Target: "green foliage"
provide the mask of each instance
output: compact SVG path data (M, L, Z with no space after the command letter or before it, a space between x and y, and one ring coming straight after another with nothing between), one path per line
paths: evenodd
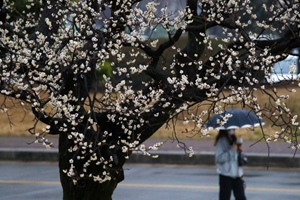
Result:
M10 7L11 15L13 19L18 18L24 18L22 17L26 14L24 13L32 13L36 20L40 14L41 10L41 1L39 0L30 0L32 1L26 0L8 0L6 4Z
M103 75L105 75L109 77L112 76L112 68L110 62L106 61L105 61L101 64L101 68L98 70L97 71L97 75L100 80L103 80Z
M253 133L256 137L254 138L261 138L263 135L260 129L255 129L253 132Z
M36 23L38 19L41 14L41 9L42 5L40 0L31 0L33 1L25 0L8 0L7 3L7 7L10 13L9 12L10 18L6 20L8 23L17 21L19 19L23 19L24 21L17 26L20 26L25 27L26 32L30 34L34 32L35 30ZM27 23L26 25L26 20L31 21L30 25ZM15 23L12 24L16 25Z

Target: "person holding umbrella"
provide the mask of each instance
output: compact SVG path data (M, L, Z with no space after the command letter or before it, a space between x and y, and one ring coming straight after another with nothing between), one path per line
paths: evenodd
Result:
M239 161L242 150L243 152L242 144L239 144L236 137L234 129L226 130L221 130L220 129L215 141L215 162L217 166L217 171L219 175L219 184L220 188L219 195L219 200L230 200L232 190L236 200L246 200L244 183L243 176L243 170L242 165Z
M242 142L240 142L235 135L235 129L260 127L265 124L256 114L250 111L236 108L232 108L215 115L208 119L205 127L209 129L212 128L219 131L215 141L215 160L217 167L217 171L219 175L219 186L220 184L219 200L230 200L232 190L236 200L246 200L245 191L245 184L243 180L243 167L245 157L243 157L241 152L243 151Z

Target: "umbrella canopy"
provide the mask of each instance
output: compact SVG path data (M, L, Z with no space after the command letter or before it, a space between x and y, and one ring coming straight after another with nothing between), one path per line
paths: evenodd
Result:
M257 117L254 113L246 110L238 109L228 109L230 110L225 110L223 113L214 115L215 116L211 117L205 125L206 128L211 128L220 130L221 129L225 129L225 130L229 129L246 128L257 127L265 124L262 120Z

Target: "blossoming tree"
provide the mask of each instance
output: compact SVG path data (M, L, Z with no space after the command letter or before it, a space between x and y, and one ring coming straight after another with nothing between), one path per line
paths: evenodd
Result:
M273 138L284 138L295 143L298 125L296 118L283 102L289 95L278 95L274 83L268 79L274 63L286 58L292 49L300 47L299 31L300 18L300 0L253 1L249 0L173 0L168 3L164 1L126 0L31 0L23 1L24 6L20 9L20 0L1 2L0 19L0 69L1 73L0 86L0 93L8 98L19 100L22 106L30 106L36 121L44 123L46 128L39 132L35 123L29 131L41 142L48 146L52 146L45 138L46 134L59 135L59 171L65 200L98 200L110 200L114 190L124 178L122 167L133 151L138 150L148 155L147 149L140 145L157 131L166 122L175 122L181 112L184 124L194 124L185 130L200 135L206 135L205 120L214 113L219 113L229 105L240 106L253 111L260 117L269 118L281 131L274 133ZM211 39L207 33L215 27L222 31L223 39ZM259 105L255 91L270 98L269 104ZM167 38L161 39L152 38L157 29L163 30ZM184 47L179 47L178 42L183 38L187 39ZM137 88L133 86L136 82L140 76L144 77ZM111 68L112 72L111 76L102 72ZM2 111L7 111L6 104L1 104ZM267 86L273 86L274 90L266 90ZM296 66L290 66L292 74ZM203 109L204 102L210 105ZM289 84L298 82L292 79ZM192 149L187 149L191 155Z

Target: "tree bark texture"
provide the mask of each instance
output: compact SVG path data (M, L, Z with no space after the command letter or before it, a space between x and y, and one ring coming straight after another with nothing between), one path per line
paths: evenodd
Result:
M69 160L68 154L69 142L67 138L67 134L60 134L59 139L59 167L60 179L63 191L63 200L112 200L112 195L118 184L118 180L113 180L107 181L103 183L95 182L92 178L78 181L78 183L74 186L73 180L69 177L63 171L64 169L68 169L70 165Z

